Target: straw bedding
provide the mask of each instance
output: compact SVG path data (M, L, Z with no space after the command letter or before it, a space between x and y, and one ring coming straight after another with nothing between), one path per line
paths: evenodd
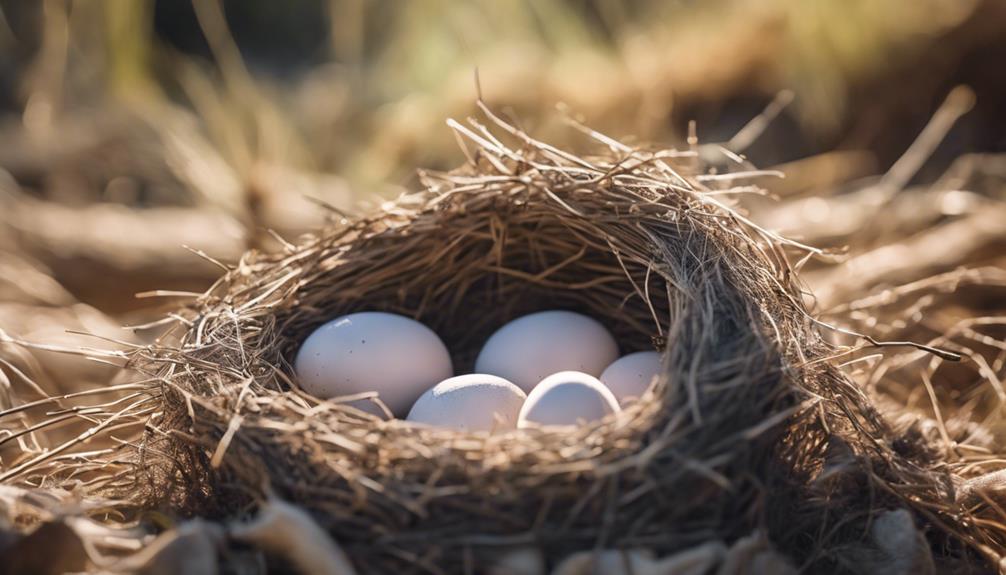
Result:
M976 521L955 498L962 481L951 475L914 421L890 422L881 417L872 399L836 366L830 332L807 313L794 262L822 253L758 228L731 207L731 195L750 188L731 187L738 177L707 176L696 152L633 150L592 131L599 155L581 158L536 141L483 108L493 131L476 122L452 125L464 144L470 162L452 173L422 173L423 190L385 205L375 217L347 218L334 213L331 228L273 254L249 253L206 293L175 316L178 339L131 352L132 366L147 376L131 400L96 416L98 437L139 422L144 429L110 456L73 462L37 461L16 473L68 486L77 477L90 477L87 489L125 499L133 509L166 509L182 515L238 518L272 495L304 507L336 539L360 572L477 572L503 549L526 545L542 549L552 563L577 550L643 547L662 555L714 540L730 542L760 529L792 563L815 572L861 570L877 557L860 549L873 517L887 509L908 509L943 567L1003 550L1003 528L994 521ZM480 346L494 329L522 313L557 308L581 311L605 323L625 351L667 349L664 371L654 392L622 414L576 432L531 430L496 436L469 435L382 420L345 404L357 396L322 402L297 390L291 363L299 344L312 330L340 313L381 309L413 317L435 329L452 351L457 373L469 371Z

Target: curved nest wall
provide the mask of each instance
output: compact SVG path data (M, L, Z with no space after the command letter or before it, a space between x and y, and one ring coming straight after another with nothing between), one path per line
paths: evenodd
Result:
M860 540L877 510L909 507L945 561L998 543L999 529L971 522L954 502L953 483L920 436L895 436L874 409L869 398L828 360L833 351L804 307L789 255L812 256L815 251L759 229L730 208L729 189L711 190L692 153L634 151L596 134L602 155L586 160L547 146L498 121L506 146L480 126L455 128L474 145L468 165L450 174L422 174L426 189L387 205L378 216L360 219L337 218L331 229L273 255L250 253L205 295L180 314L181 342L138 352L134 364L152 375L149 390L158 407L129 467L106 485L142 508L160 507L191 515L239 516L271 494L303 506L333 535L362 572L459 572L481 564L503 547L537 545L554 561L577 549L648 547L661 555L713 539L731 541L761 528L794 561L816 571L849 569L836 552ZM582 311L607 324L624 351L667 349L663 375L652 396L619 415L574 433L532 429L492 436L414 427L400 421L383 421L345 404L355 396L324 402L298 391L290 364L300 342L316 327L337 315L360 310L386 310L416 318L435 330L453 352L456 372L465 373L488 334L508 320L531 311L558 308Z

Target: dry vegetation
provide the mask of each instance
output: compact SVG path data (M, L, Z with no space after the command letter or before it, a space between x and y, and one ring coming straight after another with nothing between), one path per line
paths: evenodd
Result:
M1006 392L1006 167L1001 57L1006 57L1006 10L1000 2L714 2L697 6L607 2L470 3L450 8L438 2L299 2L281 17L260 4L196 2L188 17L154 2L41 2L35 10L0 1L0 247L0 572L253 572L292 566L306 573L479 571L513 562L562 573L612 572L656 552L663 572L996 572L1006 554L1003 412ZM603 317L631 349L671 344L666 377L653 402L580 437L530 436L518 443L422 434L289 390L287 361L300 336L327 316L356 307L362 296L371 305L421 317L443 334L463 366L486 331L522 310L560 303ZM322 47L256 66L255 19L258 12L282 31L317 31ZM475 66L488 109L476 110ZM630 553L576 554L609 547Z

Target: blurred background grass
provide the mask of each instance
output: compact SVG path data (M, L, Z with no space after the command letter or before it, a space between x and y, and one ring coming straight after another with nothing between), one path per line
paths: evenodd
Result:
M770 131L770 142L749 151L756 163L776 163L836 148L870 150L883 170L906 148L951 86L965 82L981 95L972 123L954 139L959 149L1001 149L1005 135L1000 111L1006 90L1001 65L1006 49L1003 3L977 0L805 1L796 0L679 2L591 0L412 2L348 0L240 1L65 0L1 2L0 43L3 110L35 139L64 129L63 121L82 113L135 114L164 131L176 115L190 116L197 130L243 181L253 180L258 166L283 166L300 171L340 174L354 189L377 193L408 180L416 166L448 168L460 159L442 119L471 112L474 95L473 69L480 69L485 98L496 106L508 107L531 128L549 134L555 104L562 103L604 131L672 144L682 142L688 120L697 120L703 140L726 140L783 88L795 91L795 104Z
M218 267L192 250L232 263L248 248L276 248L271 230L292 241L333 214L322 203L349 214L365 211L415 184L415 168L449 169L464 160L444 120L474 113L477 68L483 97L541 139L582 151L583 140L563 122L568 114L627 142L684 147L692 121L702 142L724 142L761 168L780 168L788 177L768 186L781 200L750 199L749 212L767 225L821 245L848 248L849 269L808 268L808 279L824 287L833 306L878 289L970 265L998 265L1002 262L1006 163L998 153L1006 150L1006 2L995 0L715 0L704 1L528 0L494 1L394 0L0 0L0 328L37 340L95 343L66 329L123 337L118 325L145 320L178 303L176 298L134 298L149 290L202 291L221 273ZM934 154L925 153L894 189L872 187L911 145L952 89L961 84L971 89L954 104L958 118L938 130ZM913 243L955 250L956 256L909 266L860 259L884 247ZM761 129L734 135L775 101L779 115ZM32 373L59 371L54 355L43 362L19 352ZM951 225L971 230L955 243L936 233ZM875 272L847 271L868 261ZM79 366L65 375L80 379Z

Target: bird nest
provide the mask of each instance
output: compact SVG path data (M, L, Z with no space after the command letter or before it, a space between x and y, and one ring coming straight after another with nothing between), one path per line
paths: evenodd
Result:
M59 449L15 464L3 479L70 487L117 498L122 514L150 508L209 518L240 518L272 496L304 508L336 540L360 572L477 572L503 549L531 545L552 562L579 550L643 547L663 556L708 541L734 541L758 529L795 565L818 571L860 570L870 553L842 555L861 541L875 516L886 510L908 510L941 565L1002 553L1004 527L974 516L960 500L960 485L921 433L895 432L866 393L836 366L830 331L807 312L795 264L822 253L758 227L732 206L743 174L709 175L697 151L650 151L633 148L581 127L598 149L596 156L580 157L535 140L482 106L489 125L452 123L470 161L451 173L421 173L423 189L390 202L371 217L351 218L334 213L331 227L274 253L250 252L201 297L170 317L175 329L157 344L128 352L131 368L145 376L115 389L123 398L91 409L88 393L73 401L94 426ZM514 317L543 309L569 309L597 318L615 335L622 352L666 350L658 384L639 402L599 423L575 430L540 428L493 435L429 428L377 417L349 405L364 395L321 400L299 390L291 364L299 346L314 329L341 314L377 309L416 318L436 331L451 350L457 373L469 371L487 335ZM103 438L113 447L68 458Z

